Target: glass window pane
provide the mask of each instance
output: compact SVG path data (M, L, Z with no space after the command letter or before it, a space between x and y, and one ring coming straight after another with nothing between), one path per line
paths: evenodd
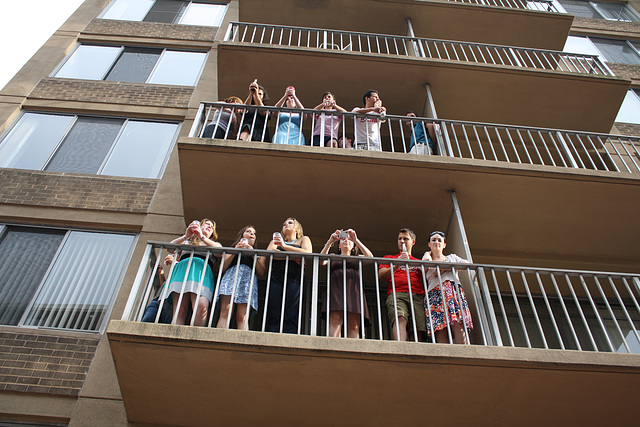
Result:
M191 25L210 26L219 27L223 19L226 8L226 4L214 4L192 3L187 7L179 21L180 24Z
M179 16L185 5L183 1L167 0L157 0L143 21L172 23L176 21L176 17Z
M624 40L605 39L595 38L590 38L608 62L632 64L636 64L640 65L640 57L628 43Z
M203 64L206 58L206 53L194 52L165 51L160 58L156 67L149 79L148 83L175 85L193 86L196 84L201 72Z
M559 0L559 2L566 11L568 13L578 17L588 18L592 18L601 19L601 16L590 6L588 2L584 1L576 0Z
M6 233L0 244L0 285L0 324L17 326L19 322L33 296L38 288L65 235L64 231L50 231L38 229L32 229L21 227L7 227Z
M155 1L153 0L116 0L102 17L104 19L125 20L138 21L142 21Z
M633 90L629 90L626 95L616 118L614 122L632 123L636 124L640 124L640 97Z
M596 3L596 7L605 19L612 20L621 21L638 22L638 17L628 5L624 4L603 2L598 2L600 3Z
M70 232L56 260L27 316L26 325L79 330L99 330L109 309L134 240L134 236L85 232Z
M126 125L111 154L102 172L103 175L110 175L149 178L158 178L178 128L177 124L129 121Z
M30 113L25 113L0 144L0 167L30 169L41 170L48 159L74 120L74 116L64 116Z
M67 136L45 169L49 171L72 172L94 174L98 172L121 128L124 120L120 119L115 119L80 117Z
M162 51L159 49L126 48L111 71L108 75L105 80L110 81L117 81L139 83L144 83L152 71Z
M102 80L110 68L119 54L121 47L116 47L98 46L82 45L72 54L56 74L55 77L85 79Z

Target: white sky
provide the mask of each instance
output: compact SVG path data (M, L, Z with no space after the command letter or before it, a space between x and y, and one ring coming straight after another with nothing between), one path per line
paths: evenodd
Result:
M84 0L1 0L0 25L0 56L2 65L0 67L0 88L4 87L7 83L46 41L67 19Z

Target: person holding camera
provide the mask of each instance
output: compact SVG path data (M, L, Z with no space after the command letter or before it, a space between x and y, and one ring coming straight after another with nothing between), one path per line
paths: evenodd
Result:
M342 121L342 116L330 114L329 112L332 111L346 112L346 109L338 105L334 96L331 92L324 92L322 99L322 103L319 104L313 109L322 111L322 113L314 114L315 124L312 137L312 146L322 146L324 147L331 146L330 142L333 140L338 140L339 128Z
M301 129L302 123L306 116L300 112L294 112L280 111L278 115L276 130L273 143L277 144L300 145L307 145ZM289 85L285 90L285 92L281 99L275 105L275 107L281 107L305 109L303 105L296 95L295 87Z
M362 291L360 273L359 262L355 260L332 260L329 266L330 273L328 293L322 305L322 312L326 314L328 300L329 318L329 337L340 337L344 320L345 305L347 317L345 337L356 338L360 337L361 314L364 320L365 327L369 325L369 316L368 307ZM339 254L345 256L354 256L360 253L364 256L373 257L372 253L358 238L354 229L344 230L340 229L332 233L322 250L320 254L328 254L333 245L338 242ZM323 265L329 264L328 260L322 260Z
M247 109L244 114L242 120L239 139L246 141L255 141L272 142L267 124L269 118L269 114L266 110ZM268 98L266 91L262 86L258 85L257 78L249 86L249 95L245 101L245 105L249 105L264 106Z

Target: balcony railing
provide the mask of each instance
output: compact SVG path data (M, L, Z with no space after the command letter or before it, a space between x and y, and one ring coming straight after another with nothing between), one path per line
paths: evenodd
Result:
M613 75L596 55L576 54L557 51L456 41L335 30L248 23L230 22L224 41L262 45L324 49L339 51L351 51L372 54L381 54L417 58L442 60L476 64L507 66L525 69L548 70L582 74L602 75L607 76Z
M408 340L420 341L416 319L427 320L427 342L435 342L429 311L422 310L428 277L436 277L439 284L447 277L458 282L453 289L459 302L466 295L473 319L474 332L467 328L470 319L462 312L468 344L554 349L566 349L611 352L640 353L640 337L638 330L640 319L640 275L477 264L394 260L386 258L347 257L336 255L286 253L274 251L195 247L149 242L123 315L123 320L140 321L145 315L146 321L170 323L176 321L157 271L167 253L183 250L182 260L191 268L194 255L200 254L206 261L230 255L244 254L250 262L242 262L248 268L244 281L248 301L257 293L257 310L248 323L248 328L257 331L269 331L324 336L335 330L335 317L322 315L332 311L329 302L334 291L346 302L346 295L355 292L357 329L358 338L376 340L393 339L393 329L398 330L397 316L392 326L387 307L397 307L396 281L392 281L391 304L385 302L388 284L378 279L378 270L384 263L415 272L420 278L421 293L414 289L407 296L418 305L411 305ZM214 327L220 308L218 296L224 271L219 262L213 269L216 285L205 327ZM234 300L241 281L236 268L224 280L234 285L225 292ZM346 303L337 315L343 331L348 329ZM264 257L267 269L257 282L252 279L259 276L259 257ZM345 272L348 262L358 278L349 281ZM156 295L160 311L145 309ZM175 262L165 272L169 283L176 267ZM452 331L446 327L448 342L453 342ZM223 326L234 326L230 316L224 316L229 319ZM197 272L202 286L205 272ZM195 313L187 323L194 324Z
M559 13L559 10L553 5L552 0L539 0L535 1L517 0L447 0L449 1L459 3L464 3L475 4L485 6L492 6L506 8L538 11L547 12L554 12Z
M190 133L190 137L203 137L206 127L214 137L220 128L217 138L238 139L239 135L221 122L223 115L217 113L224 107L236 115L237 123L246 123L252 134L260 135L259 141L271 141L266 136L277 134L277 128L284 123L289 141L301 145L309 145L314 135L320 135L321 145L400 153L427 153L414 148L431 139L434 155L533 165L541 165L629 173L640 173L640 137L580 132L576 131L414 117L390 115L361 114L345 112L270 107L242 106L231 104L203 102L200 107ZM341 122L332 135L323 135L318 124L331 119ZM264 112L275 118L270 125L253 119L255 111ZM305 117L299 125L293 117Z

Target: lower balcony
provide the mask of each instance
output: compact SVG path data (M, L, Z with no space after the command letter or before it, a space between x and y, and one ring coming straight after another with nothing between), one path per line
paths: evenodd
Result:
M468 302L470 311L461 318L472 321L474 329L465 328L467 344L434 344L431 321L427 314L427 335L415 333L420 313L412 310L408 336L409 342L394 341L387 310L387 283L378 280L378 267L390 259L312 254L288 256L288 263L302 263L298 273L284 271L284 283L297 279L301 290L294 313L297 330L285 334L282 321L273 333L265 332L266 307L283 304L272 294L282 272L271 268L280 253L232 248L198 249L168 244L149 243L121 321L111 321L107 331L129 422L158 425L227 425L245 423L324 425L331 424L382 425L422 422L427 412L434 422L471 423L485 425L539 425L552 415L554 423L579 424L632 423L636 417L634 405L640 380L640 355L640 342L638 334L640 289L640 275L458 263L439 263L424 261L396 261L396 267L419 270L423 278L453 274L459 282L455 299ZM266 257L268 269L247 291L258 295L258 306L248 323L248 330L238 330L232 313L220 328L220 303L216 301L221 289L223 267L214 267L215 289L204 327L170 325L173 320L157 270L168 251L181 250L189 269L196 254L208 259L242 253L251 259L251 278L260 276L259 257ZM323 311L334 311L324 294L335 292L334 282L327 286L331 271L354 262L362 280L357 284L360 295L359 333L356 339L327 336L336 319L321 316ZM230 293L232 300L244 285L236 273ZM155 316L147 306L154 295L159 295L160 306ZM465 411L444 411L454 398L465 406ZM173 264L164 268L169 283L177 265ZM423 305L424 294L409 293ZM391 301L397 305L394 280ZM186 321L193 326L196 312ZM206 285L201 278L198 294ZM349 328L343 315L343 330ZM438 391L436 384L448 388ZM327 269L320 265L330 260Z

